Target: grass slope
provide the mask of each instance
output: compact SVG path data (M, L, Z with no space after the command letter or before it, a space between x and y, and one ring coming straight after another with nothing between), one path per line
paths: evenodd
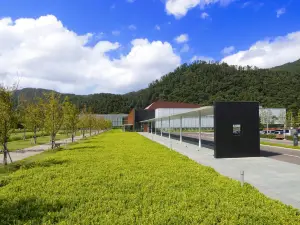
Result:
M200 165L190 159L149 140L135 133L123 133L115 131L111 131L73 145L67 150L50 153L43 153L29 163L23 162L23 166L17 171L1 178L0 199L0 206L1 224L129 224L273 224L300 224L300 216L299 211L274 200L269 199L248 184L242 188L238 182L220 175L211 168Z

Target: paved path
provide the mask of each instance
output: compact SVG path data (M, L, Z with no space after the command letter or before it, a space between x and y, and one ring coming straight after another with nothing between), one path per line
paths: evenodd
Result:
M249 183L257 188L261 192L270 197L281 201L286 204L291 205L296 208L300 209L300 166L295 164L279 161L264 157L246 158L214 159L213 154L213 150L206 148L202 148L200 149L194 145L186 143L180 144L179 141L171 139L172 149L182 154L187 156L200 164L212 167L221 174L237 180L240 180L240 171L244 170L245 176L245 182ZM142 135L166 146L169 146L170 142L168 138L150 134L151 133L139 133Z
M260 146L261 150L261 155L267 157L281 161L292 163L300 165L300 150L295 150L287 148L280 147L274 146L262 145ZM214 144L214 138L213 134L207 133L203 133L202 132L201 137L204 147L213 148ZM189 143L198 145L198 133L194 133L190 132L188 133L183 133L183 138L186 137L194 138L194 140L189 140ZM292 142L287 140L282 140L266 139L270 142L276 143L287 142ZM179 133L173 133L171 134L179 135Z
M13 162L21 160L34 155L39 154L44 151L47 150L51 149L51 144L49 143L45 143L47 144L44 144L27 148L24 149L11 152L9 152ZM62 147L63 146L67 144L72 142L72 139L70 138L66 138L68 139L59 140L54 143L60 143ZM82 135L78 136L75 136L74 139L75 142L81 139L82 139ZM0 164L4 163L3 162L3 154L0 154ZM86 133L85 136L88 137L90 136L89 133ZM12 163L11 162L8 156L8 163ZM92 135L97 133L93 131Z

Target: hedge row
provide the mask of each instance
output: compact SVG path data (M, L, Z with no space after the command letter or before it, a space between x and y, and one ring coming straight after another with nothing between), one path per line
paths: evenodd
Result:
M272 134L260 134L261 139L262 138L275 139L276 139L276 135ZM287 140L291 140L292 141L293 140L293 136L287 136L286 134L285 139ZM298 140L300 140L300 136L299 135Z
M0 179L0 205L1 225L12 224L209 224L261 224L265 225L288 224L300 224L300 215L299 211L278 201L269 199L247 183L242 188L239 182L222 176L210 167L203 166L178 153L151 141L135 133L123 133L113 130L71 146L67 150L59 151L53 154L45 153L40 154L37 161L28 164L12 174ZM42 159L43 154L48 154Z
M23 140L24 135L19 133L20 134L11 135L9 139L9 141L12 141ZM28 139L33 138L34 135L33 132L29 132L25 134L25 139ZM37 132L36 135L36 137L47 136L50 134L43 132Z

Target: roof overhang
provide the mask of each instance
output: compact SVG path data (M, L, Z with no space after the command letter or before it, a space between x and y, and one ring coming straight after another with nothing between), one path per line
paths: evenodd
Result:
M213 115L214 113L214 107L212 106L204 106L206 107L202 107L194 109L184 113L181 113L168 116L160 117L147 120L141 121L139 122L143 123L156 121L169 119L178 119L182 117L187 118L194 118L200 116L200 115L203 116Z

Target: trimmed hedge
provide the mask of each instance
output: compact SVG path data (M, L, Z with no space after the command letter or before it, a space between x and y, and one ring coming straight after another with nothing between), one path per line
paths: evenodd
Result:
M9 143L11 141L23 140L23 134L19 133L17 134L11 135L9 139ZM34 135L33 132L29 132L25 134L25 139L28 139L33 138ZM50 134L43 132L37 132L36 135L36 137L47 136Z
M276 139L276 135L272 134L260 134L261 139L262 138L275 139ZM285 136L286 140L290 140L293 141L293 136L289 136L287 135ZM298 140L300 140L300 136L298 136Z
M41 158L45 153L40 154L38 160L20 167L18 171L6 176L0 182L0 205L1 225L12 224L181 224L262 224L266 225L287 224L300 224L300 215L299 211L278 201L269 199L247 183L242 188L239 182L220 175L212 168L203 166L178 153L151 141L135 133L123 133L113 130L100 135L70 146L68 150L59 151Z

